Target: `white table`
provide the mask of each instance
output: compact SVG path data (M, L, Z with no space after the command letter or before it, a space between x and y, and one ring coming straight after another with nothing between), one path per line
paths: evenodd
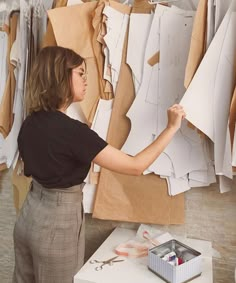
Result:
M124 257L119 257L119 259L126 259L122 262L115 263L111 266L107 265L100 271L96 271L95 268L99 264L90 264L89 260L106 260L116 255L113 251L117 245L135 237L137 231L123 228L116 228L111 234L91 257L74 277L74 283L144 283L163 283L165 282L147 268L147 257L132 259ZM191 283L213 283L212 272L212 256L205 256L203 252L202 256L203 260L203 271L201 276L191 281ZM186 241L181 240L182 242L190 246L194 247L198 246L200 252L206 250L209 242L189 239Z

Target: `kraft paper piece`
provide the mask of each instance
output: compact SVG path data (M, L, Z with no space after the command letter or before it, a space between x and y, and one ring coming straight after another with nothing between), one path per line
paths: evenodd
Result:
M114 9L121 13L128 15L129 15L131 11L131 7L127 5L125 5L116 1L114 1L110 0L109 2L109 6L110 6Z
M79 54L84 58L94 57L94 55L92 46L91 37L93 34L93 29L91 23L94 11L96 7L97 3L95 2L86 3L77 5L52 9L48 11L48 15L52 25L56 40L58 45L61 46L72 49Z
M166 181L153 174L138 176L129 176L116 173L107 170L103 168L101 171L94 207L93 217L96 218L123 221L162 224L180 224L184 222L184 194L173 197L168 196ZM134 86L132 80L132 74L130 68L125 62L125 58L127 50L127 35L126 37L122 60L120 76L115 97L114 102L110 125L108 133L108 143L117 148L121 148L125 141L130 131L130 123L126 116L126 114L134 99Z
M149 14L155 10L155 5L150 4L148 1L144 0L134 0L132 9L132 13Z
M97 67L99 76L99 78L100 98L105 99L110 99L114 97L110 83L103 79L104 60L104 56L103 51L105 47L103 38L105 34L103 30L105 25L103 22L103 13L102 13L105 6L105 2L102 0L97 2L98 3L96 8L94 14L92 21L92 25L94 30L92 41L93 50ZM107 84L109 84L109 88L108 86Z
M13 114L13 107L15 91L15 87L16 83L14 73L15 66L13 66L10 62L10 51L13 44L16 38L16 33L18 16L19 15L15 14L10 18L10 32L8 36L8 51L7 55L8 67L8 75L7 79L3 96L1 100L0 109L0 130L4 137L5 139L10 132L13 122L14 117Z
M49 18L50 18L57 43L60 46L72 49L86 59L87 75L88 86L85 100L81 103L81 107L84 114L86 118L91 125L96 109L97 105L100 95L99 78L96 60L94 55L92 43L93 31L92 22L94 11L97 5L97 2L90 2L86 3L72 6L53 9L48 11Z
M0 163L0 171L3 171L7 169L7 167L6 163L2 163L1 165Z
M206 0L200 0L198 6L195 17L192 32L189 54L185 72L185 79L184 84L186 88L187 88L191 81L204 55L205 51L206 40L207 20L207 9L208 1Z
M57 45L55 37L50 19L48 19L48 24L46 32L43 38L42 44L42 48L48 46L55 46ZM65 7L67 4L67 0L58 0L60 1L55 1L56 3L54 8Z

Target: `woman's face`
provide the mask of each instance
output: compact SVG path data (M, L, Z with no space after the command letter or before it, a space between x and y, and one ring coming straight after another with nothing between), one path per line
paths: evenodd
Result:
M77 67L72 70L72 88L74 96L73 98L73 102L78 102L84 100L84 99L86 92L87 85L86 70L85 63L82 63L81 65Z

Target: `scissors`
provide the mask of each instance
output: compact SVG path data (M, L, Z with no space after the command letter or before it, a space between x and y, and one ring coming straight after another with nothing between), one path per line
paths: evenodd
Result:
M93 264L97 263L101 263L101 265L96 267L95 270L98 271L103 269L103 266L107 265L111 265L109 266L113 265L113 263L117 262L121 262L125 260L114 260L120 256L116 256L114 257L113 257L107 260L103 261L94 260L90 260L90 263Z

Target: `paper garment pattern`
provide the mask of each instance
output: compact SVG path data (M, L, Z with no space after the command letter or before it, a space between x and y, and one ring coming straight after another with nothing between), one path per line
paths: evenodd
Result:
M225 176L232 179L232 167L229 132L228 127L229 109L231 99L235 84L235 76L234 63L236 52L236 41L235 37L236 31L236 1L233 0L229 9L226 14L199 67L181 102L187 113L187 119L209 137L214 143L214 157L216 174Z
M158 224L183 223L184 219L184 197L182 193L174 197L170 197L167 192L167 185L165 179L160 179L157 175L151 174L144 176L129 176L116 173L110 171L102 168L98 185L94 207L93 217L102 219L106 219L122 221L153 223ZM132 103L135 95L132 80L132 74L129 66L125 63L127 51L127 33L126 35L122 57L122 61L119 80L117 85L112 114L108 134L108 143L117 148L121 148L128 135L130 128L130 124L125 115ZM151 10L149 6L144 5L144 11L146 12ZM141 4L137 7L141 13ZM119 130L116 129L119 124ZM136 6L135 1L134 6Z
M142 83L136 98L127 114L131 121L132 125L131 131L127 140L122 149L129 154L135 155L154 140L154 137L160 134L167 124L166 113L167 108L180 100L184 91L183 80L184 82L184 70L187 59L186 55L189 49L193 16L194 12L187 12L176 7L169 8L163 6L157 5L147 44L144 64L144 71ZM208 154L204 150L204 143L196 133L189 129L185 123L183 123L181 131L177 133L173 140L160 156L148 169L145 173L152 172L171 178L168 182L170 195L174 195L187 190L190 188L188 184L186 174L192 171L202 169L208 170L208 166L207 161L204 156ZM160 63L152 66L147 61L157 50L160 50ZM185 31L182 36L177 33L177 30L183 30L185 27ZM181 178L175 183L172 178ZM205 182L200 185L209 185L209 182ZM182 186L178 187L177 183L182 183ZM173 82L171 85L169 81Z

